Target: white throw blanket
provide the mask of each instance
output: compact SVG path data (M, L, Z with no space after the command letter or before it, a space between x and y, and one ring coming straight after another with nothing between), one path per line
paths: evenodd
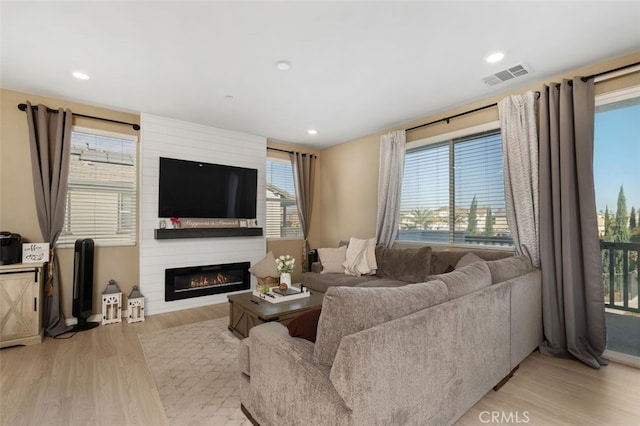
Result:
M345 274L356 276L371 274L375 274L377 267L377 263L375 257L375 238L363 239L351 238L346 253L346 260L343 265L345 268Z

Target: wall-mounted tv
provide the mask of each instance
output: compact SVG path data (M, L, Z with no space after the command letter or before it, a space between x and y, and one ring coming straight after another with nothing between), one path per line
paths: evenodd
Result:
M257 170L254 169L161 157L159 165L159 203L158 216L164 218L170 217L187 218L231 218L252 219L256 218L257 180Z

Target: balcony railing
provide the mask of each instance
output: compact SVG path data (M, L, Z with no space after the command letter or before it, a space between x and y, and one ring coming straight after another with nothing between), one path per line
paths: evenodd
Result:
M607 308L640 313L640 307L638 303L640 290L639 273L639 260L640 244L636 243L625 243L600 241L602 260L603 282L605 294L605 305Z

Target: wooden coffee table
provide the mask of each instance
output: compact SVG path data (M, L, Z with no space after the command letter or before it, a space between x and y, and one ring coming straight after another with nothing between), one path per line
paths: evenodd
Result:
M276 321L286 325L297 316L306 311L321 307L324 295L318 292L312 292L308 298L296 299L291 301L276 303L271 303L255 296L250 292L228 296L229 306L229 324L228 329L241 338L247 337L251 328L266 322Z

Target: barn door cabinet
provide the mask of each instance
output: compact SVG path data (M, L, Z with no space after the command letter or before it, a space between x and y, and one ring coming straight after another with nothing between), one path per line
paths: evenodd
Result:
M17 345L27 345L41 342L43 337L42 316L42 294L45 277L43 263L0 265L0 348Z

